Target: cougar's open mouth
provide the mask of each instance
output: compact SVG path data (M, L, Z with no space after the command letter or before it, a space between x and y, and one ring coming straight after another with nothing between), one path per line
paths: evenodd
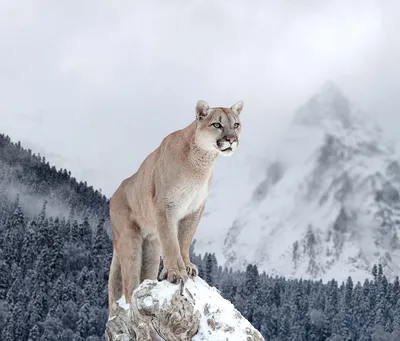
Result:
M232 151L232 147L229 147L225 149L221 149L222 152L231 151Z

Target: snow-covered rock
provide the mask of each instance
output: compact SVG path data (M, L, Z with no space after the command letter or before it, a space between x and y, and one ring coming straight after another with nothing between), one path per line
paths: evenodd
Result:
M398 235L400 227L400 168L397 155L393 147L385 141L383 133L379 126L351 103L334 83L329 82L314 96L297 111L283 139L274 161L266 167L264 179L253 190L253 195L239 210L225 238L223 250L225 265L238 269L244 269L249 262L272 275L329 280L334 278L340 281L350 276L361 281L369 277L374 263L383 263L385 273L390 277L400 274L400 244Z
M221 297L217 289L210 286L200 278L188 279L184 286L172 284L165 280L161 282L149 280L145 280L134 292L131 303L127 303L123 297L116 302L115 313L107 322L106 333L108 341L127 340L150 341L156 340L175 341L198 341L202 340L217 341L264 341L263 337L234 307L230 302Z

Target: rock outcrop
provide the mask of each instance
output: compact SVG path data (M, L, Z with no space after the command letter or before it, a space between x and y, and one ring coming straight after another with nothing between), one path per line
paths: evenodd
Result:
M223 298L216 288L210 286L197 276L194 280L190 279L183 285L172 284L166 281L145 280L134 292L131 302L125 302L124 296L115 303L113 316L108 320L106 328L106 340L111 341L198 341L202 340L219 341L264 341L262 335L234 308L233 304Z

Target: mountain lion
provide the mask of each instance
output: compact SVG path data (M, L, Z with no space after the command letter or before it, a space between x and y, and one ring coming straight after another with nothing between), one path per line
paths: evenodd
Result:
M197 268L189 260L189 250L191 243L204 209L212 176L215 161L219 155L230 156L238 146L241 129L240 116L243 106L242 100L229 108L217 107L212 109L205 101L199 101L196 106L196 119L185 128L174 132L164 138L158 148L148 155L135 174L124 180L113 195L110 202L110 213L113 237L113 256L110 268L109 281L109 313L114 302L124 294L126 301L130 303L132 293L144 279L157 279L160 258L162 254L164 266L160 277L174 283L197 275Z

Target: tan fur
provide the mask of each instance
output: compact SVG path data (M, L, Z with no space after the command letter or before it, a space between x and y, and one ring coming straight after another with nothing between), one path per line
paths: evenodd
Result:
M123 181L112 197L110 203L110 215L112 226L114 249L109 278L109 312L113 303L123 295L129 303L134 289L145 279L156 279L161 255L163 256L164 267L160 277L174 283L197 274L197 267L190 262L189 251L191 243L204 209L212 176L215 161L219 155L231 155L238 145L241 128L239 115L243 106L243 102L239 102L230 108L211 108L203 101L199 101L196 106L196 119L184 129L173 132L164 138L158 148L148 155L135 174Z

